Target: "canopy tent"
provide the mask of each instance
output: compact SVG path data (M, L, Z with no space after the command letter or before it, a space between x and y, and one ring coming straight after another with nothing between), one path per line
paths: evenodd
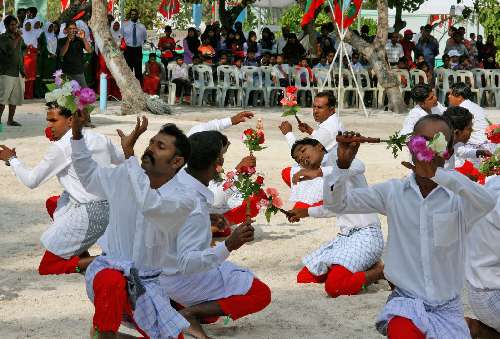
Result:
M251 5L255 7L266 8L286 8L295 4L297 2L294 0L257 0Z
M464 6L473 8L473 0L462 0L458 6L456 0L438 0L440 1L432 0L428 0L421 5L419 9L414 13L419 14L427 14L431 15L444 14L450 14L450 10L451 6L455 6L455 8L464 8ZM390 10L390 14L395 14L395 8L394 10ZM408 14L407 11L403 13Z

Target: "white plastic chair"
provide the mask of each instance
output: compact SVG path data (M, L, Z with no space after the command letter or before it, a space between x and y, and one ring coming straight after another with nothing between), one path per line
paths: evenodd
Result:
M311 81L309 73L307 68L301 67L299 68L294 68L292 76L294 83L297 88L297 96L301 102L305 104L306 100L307 93L309 93L314 101L314 91L311 85ZM303 79L305 81L303 84Z
M492 81L491 83L492 78L491 76L492 70L488 70L476 68L471 70L473 74L475 79L475 83L479 91L479 97L478 104L481 105L483 101L483 97L486 105L491 105L491 97L494 96L494 91L492 87Z
M343 69L341 74L342 84L342 85L340 93L340 98L338 98L339 108L341 109L343 108L345 103L348 103L348 98L347 94L351 93L351 98L353 99L353 103L357 103L357 98L358 100L356 86L350 70L344 69ZM337 78L335 79L338 79L338 75L337 73Z
M247 107L252 93L255 95L262 95L263 101L266 106L267 102L266 90L263 84L262 73L260 67L252 66L242 66L243 81L242 85L243 97L243 103L244 107Z
M241 104L242 98L241 75L240 71L234 66L225 65L217 66L217 74L218 82L217 86L219 94L219 106L224 106L226 101L226 97L229 91L235 94L235 103L238 107Z
M500 70L496 69L495 70L491 70L490 75L490 81L493 94L494 92L495 102L495 106L496 108L500 108Z
M427 75L424 71L416 69L414 69L409 72L412 85L412 87L413 87L420 84L420 81L421 79L424 84L429 84L429 79L428 81Z
M440 68L435 68L434 71L436 82L436 89L439 102L444 105L445 104L450 87L454 82L455 77L454 76L454 71L448 69Z
M378 107L378 103L377 96L379 89L376 87L374 87L367 70L359 70L355 72L355 74L359 88L359 90L364 101L366 93L372 93L372 106L374 107ZM358 100L358 109L360 106L360 104Z
M272 80L273 73L273 69L275 69L271 66L263 66L265 67L261 67L261 69L264 75L265 83L266 90L267 102L269 106L277 101L277 98L280 92L284 95L286 88L281 86L278 84L274 83L273 78Z
M335 92L335 96L337 88L333 80L333 78L331 74L328 69L322 68L313 68L313 73L314 77L316 80L316 87L313 89L317 92L322 91L328 91Z
M458 70L454 72L454 76L455 82L463 82L469 86L470 86L471 92L475 94L476 96L476 103L480 104L480 92L478 88L476 87L475 82L474 76L472 72L467 70Z
M218 88L214 83L212 69L209 65L196 65L192 67L193 71L193 75L194 79L192 89L192 104L200 106L202 105L205 97L206 91L215 91L217 96Z
M393 69L392 72L397 75L397 79L400 84L400 90L403 94L406 92L410 92L412 91L411 84L411 79L410 75L408 71L404 69ZM407 83L403 83L403 79L405 79Z

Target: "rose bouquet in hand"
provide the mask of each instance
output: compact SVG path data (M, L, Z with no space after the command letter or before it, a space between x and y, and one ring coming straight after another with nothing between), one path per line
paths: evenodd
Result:
M238 171L231 171L226 174L226 180L223 185L223 189L224 191L234 187L241 193L243 199L247 199L256 194L259 193L264 182L264 178L262 176L258 175L254 181L253 177L257 170L253 167L242 166Z
M260 151L266 148L265 146L261 146L265 143L265 136L263 130L258 130L250 128L245 130L242 136L243 143L246 145L249 150L251 154L256 151Z
M485 181L486 175L474 166L472 162L466 160L462 166L460 167L455 168L455 170L462 174L467 176L468 177L472 180L479 183L479 184L484 185Z
M291 116L295 116L297 120L297 114L300 110L300 107L298 106L297 97L297 87L293 86L288 86L285 91L283 99L280 102L284 109L284 113L283 111L282 117Z
M492 124L492 123L488 121L489 122L489 126L486 128L485 133L487 137L488 140L492 143L499 144L500 142L500 124Z
M258 203L258 208L260 209L265 207L266 208L265 212L265 216L268 223L270 222L271 216L276 214L277 212L282 210L283 203L276 188L267 188L263 197Z
M74 113L77 111L84 112L88 114L93 111L94 107L93 105L97 99L95 92L90 88L82 88L77 81L73 80L68 81L63 78L63 73L61 70L57 70L54 74L54 83L46 85L49 91L45 95L46 102L57 102L58 105L67 109Z
M492 156L487 158L482 161L479 167L480 172L487 176L496 175L500 175L500 149L497 149Z
M438 156L448 160L449 154L447 148L448 143L443 133L438 131L430 141L426 140L423 136L417 135L411 136L408 145L411 154L415 156L418 161L432 162L435 157Z

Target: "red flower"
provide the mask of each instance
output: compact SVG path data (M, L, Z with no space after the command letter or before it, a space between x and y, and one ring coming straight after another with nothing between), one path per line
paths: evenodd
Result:
M253 129L247 129L244 131L244 135L250 136L251 135L255 132L254 131Z
M473 163L469 161L465 161L463 165L460 167L455 168L455 170L464 175L468 177L472 180L479 183L480 184L484 184L486 176L482 173L476 168L474 167Z
M255 167L242 166L239 170L239 173L247 174L251 175L255 173L256 171Z
M500 125L498 124L491 124L493 125L489 125L486 129L485 132L487 136L487 139L493 143L497 143L496 144L500 143Z
M50 141L54 141L54 137L50 128L48 126L45 130L45 135Z
M257 133L257 135L259 139L259 144L264 144L265 140L264 132L262 130L258 130Z
M260 176L258 176L255 181L256 184L261 185L264 183L264 177Z
M297 91L297 87L293 86L288 86L286 89L287 94L294 95Z

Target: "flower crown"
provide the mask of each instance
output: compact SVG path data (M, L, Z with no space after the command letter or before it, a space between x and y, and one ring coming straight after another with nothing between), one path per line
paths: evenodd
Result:
M45 95L45 99L47 103L52 102L57 102L58 105L67 109L73 113L77 111L82 111L89 113L93 111L94 107L92 104L96 102L96 93L90 88L82 88L76 80L70 80L70 81L63 79L63 74L62 70L58 70L53 74L55 83L46 85L49 91Z

